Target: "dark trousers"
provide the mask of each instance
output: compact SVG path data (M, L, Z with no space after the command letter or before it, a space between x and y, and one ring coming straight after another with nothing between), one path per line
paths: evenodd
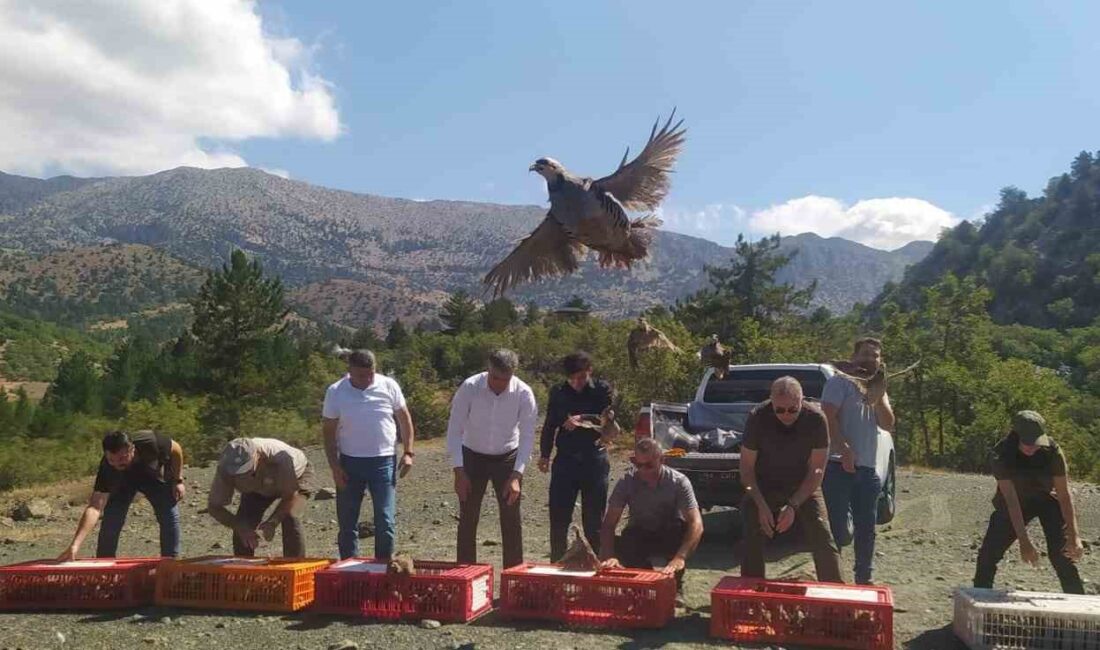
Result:
M306 555L303 529L299 513L293 511L285 516L281 522L283 553L283 557L296 558L304 558ZM239 506L236 514L237 519L252 529L258 528L268 508L280 498L264 496L256 493L242 493ZM247 547L235 531L232 538L234 555L240 557L254 557L255 550Z
M523 548L520 509L521 499L517 499L514 504L508 505L505 500L505 489L514 469L517 456L516 450L500 455L481 454L464 447L463 452L464 470L470 484L469 493L461 505L457 536L457 559L459 563L471 564L477 562L477 531L482 503L488 483L492 483L498 504L503 551L503 567L508 568L523 563Z
M599 553L600 530L607 502L610 466L606 450L594 450L588 453L572 455L557 454L553 462L549 492L550 536L550 562L558 562L567 549L569 527L572 519L578 491L581 495L582 509L582 522L585 536L595 552Z
M1052 495L1044 498L1021 503L1025 525L1038 516L1047 542L1047 554L1060 581L1063 591L1070 594L1085 594L1083 583L1076 565L1063 554L1065 542L1064 520L1057 500ZM982 588L992 588L998 564L1007 550L1017 539L1007 510L997 509L991 515L986 533L978 555L974 586Z
M139 485L123 483L118 490L109 496L102 515L97 547L97 557L115 557L121 532L125 524L129 509L138 491L144 494L152 507L159 525L160 539L160 553L162 557L178 557L180 553L180 543L181 531L178 505L175 499L171 485L161 481L149 481Z
M799 528L811 546L817 577L820 582L842 582L839 551L829 527L827 508L823 497L819 490L803 503L795 513L795 521L791 528L769 539L759 524L759 511L752 497L746 496L741 509L744 527L744 550L741 562L741 576L765 578L765 547L768 542ZM765 501L771 506L774 517L778 520L778 511L786 501L785 497L777 495L765 495Z
M676 554L683 542L687 524L677 519L663 528L656 530L648 530L628 524L615 539L615 556L624 567L642 569L653 569L652 557L659 557L666 563ZM684 570L676 572L677 590L682 589L682 585Z
M827 505L830 528L837 546L843 546L854 541L854 575L856 583L869 583L872 579L876 532L878 500L882 490L881 480L873 467L856 467L856 473L846 472L840 462L830 461L827 465L823 481L822 488ZM852 523L854 539L848 538L848 527L849 517Z

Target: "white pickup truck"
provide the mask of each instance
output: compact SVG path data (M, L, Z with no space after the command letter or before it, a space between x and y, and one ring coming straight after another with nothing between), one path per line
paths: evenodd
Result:
M687 451L681 456L667 456L665 463L689 477L701 507L728 506L739 507L743 492L740 480L740 442L748 415L754 407L768 398L771 383L780 376L791 375L801 383L805 398L819 402L826 380L836 372L830 364L753 364L732 366L724 378L718 379L711 368L706 369L693 401L687 404L656 402L641 408L635 427L635 438L654 437L667 449L679 447ZM883 487L878 504L878 524L892 521L895 511L895 450L891 434L880 427L876 468Z

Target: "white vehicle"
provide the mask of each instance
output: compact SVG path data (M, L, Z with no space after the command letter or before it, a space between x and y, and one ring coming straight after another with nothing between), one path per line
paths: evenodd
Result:
M836 371L829 364L752 364L732 366L724 378L718 380L711 367L705 371L693 401L687 404L656 402L641 409L635 425L635 438L654 437L667 449L678 446L690 450L681 456L668 456L664 462L689 477L701 508L728 506L739 507L743 493L740 477L740 442L749 413L769 396L771 382L787 374L800 382L806 399L816 402L820 400L825 383ZM877 519L879 524L889 523L894 518L896 485L895 474L896 458L892 435L879 427L876 466L876 471L882 483L882 492L879 498ZM851 538L851 519L849 515L848 535L842 542L849 543ZM830 462L839 462L839 456L834 456Z

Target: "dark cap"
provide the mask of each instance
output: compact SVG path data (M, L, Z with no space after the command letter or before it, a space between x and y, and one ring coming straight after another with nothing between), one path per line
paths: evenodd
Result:
M230 475L237 475L244 474L253 470L255 466L256 454L256 446L250 438L237 438L227 443L220 455L218 469Z
M1035 411L1024 410L1016 413L1012 419L1012 429L1018 436L1021 443L1028 445L1049 445L1049 439L1045 431L1045 419Z

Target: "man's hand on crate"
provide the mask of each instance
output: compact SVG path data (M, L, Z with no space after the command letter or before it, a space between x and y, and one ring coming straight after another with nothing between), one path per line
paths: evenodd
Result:
M256 530L245 527L241 527L237 532L244 546L250 549L255 549L259 546L260 536Z
M600 569L602 570L619 569L623 568L621 562L616 558L612 557L607 559L600 563Z
M67 548L58 556L57 561L60 562L67 562L75 560L77 557L78 548L75 546L71 546Z
M684 558L677 556L675 556L668 561L668 563L659 571L663 574L668 575L672 575L679 571L684 570L686 564Z

